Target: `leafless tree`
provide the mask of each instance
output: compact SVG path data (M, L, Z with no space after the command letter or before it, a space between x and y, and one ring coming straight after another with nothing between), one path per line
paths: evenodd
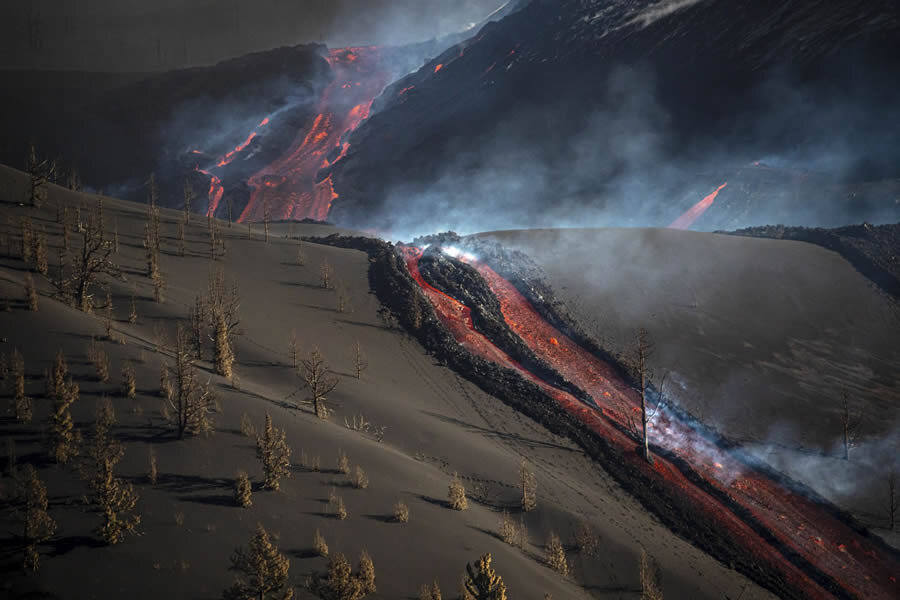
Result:
M187 333L179 326L176 334L175 363L171 370L174 386L170 404L175 421L178 436L181 440L187 435L195 435L207 433L210 429L208 414L214 400L212 391L208 383L204 385L198 381L195 368L189 354L189 342Z
M30 176L29 201L30 205L36 207L40 207L47 195L48 173L48 163L47 159L39 160L35 146L32 142L29 147L29 152L27 162L27 170Z
M185 178L183 184L183 223L187 226L190 222L191 207L194 197L194 190L189 178Z
M366 356L361 347L361 343L357 340L354 346L354 366L357 379L361 379L361 375L368 367L368 361Z
M34 5L34 3L30 2L26 4L25 13L25 23L27 36L30 50L34 52L38 51L43 47L42 24L42 20L39 8Z
M318 348L313 348L301 362L301 374L311 396L308 400L313 404L315 414L320 418L327 418L327 408L325 404L328 395L337 387L339 380L331 372L323 356Z
M237 288L235 284L228 286L225 277L224 270L219 269L210 278L208 289L208 297L206 303L206 314L212 340L214 344L214 365L217 374L227 377L231 377L234 358L232 339L237 333L240 322L238 312L240 304Z
M203 340L205 332L206 308L201 296L196 296L194 306L189 311L189 320L193 353L196 360L203 360Z
M112 243L104 239L96 219L92 217L82 229L82 242L80 252L76 252L72 264L72 273L63 274L55 284L57 288L57 294L65 301L69 301L84 312L90 312L93 302L93 289L97 282L98 277L102 274L118 276L119 270L117 266L110 258L112 251Z
M666 378L665 374L657 381L649 363L655 352L655 345L646 329L640 328L638 332L636 341L630 356L626 359L626 364L635 380L635 390L639 396L640 406L640 416L638 421L636 412L631 406L626 404L620 407L620 415L623 419L627 428L641 440L643 447L643 456L648 462L652 462L649 447L649 435L648 426L658 414L661 407ZM650 409L648 395L652 387L656 387L658 401L655 408Z

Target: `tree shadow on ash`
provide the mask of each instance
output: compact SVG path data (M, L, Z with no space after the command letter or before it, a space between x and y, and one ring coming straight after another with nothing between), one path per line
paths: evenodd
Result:
M94 549L106 546L102 541L90 536L67 536L69 537L57 538L50 541L45 545L51 546L52 550L47 555L54 557L64 555L78 548L83 548Z
M549 448L582 454L583 451L573 448L553 443L527 438L521 435L505 433L497 431L484 427L475 425L462 420L429 411L422 411L422 413L440 420L444 422L462 427L472 432L480 433L486 437L517 442L525 445L532 449L545 448Z
M444 508L450 508L449 503L445 500L424 495L419 495L418 498L424 502Z
M363 517L371 520L383 523L393 523L397 522L393 514L387 514L389 515L381 514L364 514Z
M320 556L314 549L311 548L307 549L302 549L288 550L286 553L290 556L299 559L305 559L316 558Z
M233 507L237 506L235 501L233 495L213 495L191 496L187 495L185 496L179 496L178 499L183 501L207 505Z

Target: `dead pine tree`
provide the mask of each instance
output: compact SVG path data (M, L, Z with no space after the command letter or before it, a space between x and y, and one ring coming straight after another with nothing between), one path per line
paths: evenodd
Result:
M24 471L22 490L22 506L21 513L22 519L24 548L23 567L26 572L35 572L39 569L40 557L37 551L37 545L50 539L56 531L56 523L49 515L47 493L46 487L38 477L37 473L32 465L26 464Z
M354 345L354 367L357 379L361 379L361 375L368 367L368 360L361 347L361 343L357 340Z
M320 268L320 281L322 289L331 289L334 287L333 276L333 272L332 268L326 259L323 259Z
M205 332L205 323L206 315L204 302L201 296L196 296L194 306L189 309L189 320L192 350L196 360L203 360L203 340Z
M214 402L213 393L208 384L204 385L198 381L193 362L190 357L188 334L179 326L176 334L175 355L175 361L171 371L173 386L171 397L169 403L179 439L184 439L187 435L194 436L208 433L212 429L208 416L210 408Z
M13 402L14 416L17 421L25 423L30 422L33 414L33 406L32 399L26 394L25 385L25 369L24 360L18 349L14 349L11 359L10 369L10 373L13 383Z
M185 178L183 182L183 225L186 226L190 224L191 207L194 197L194 190L189 178Z
M228 600L245 600L249 599L268 600L290 600L293 596L293 589L288 580L290 561L273 543L271 538L262 525L258 525L247 547L237 549L231 559L231 570L238 573L233 584L223 592L223 599ZM346 598L352 600L347 596L334 596L335 600Z
M529 468L526 461L523 459L520 466L520 485L522 494L521 501L521 507L524 512L528 512L537 507L536 495L537 483L534 474Z
M232 376L234 357L232 342L233 336L237 334L240 322L238 314L240 303L237 288L235 284L228 286L225 277L224 270L219 269L210 277L206 307L207 320L214 346L213 359L215 372L227 378Z
M33 279L30 273L26 273L25 278L25 288L26 302L27 306L30 311L38 311L38 297Z
M179 224L179 255L183 258L186 254L185 232L186 226L184 222Z
M327 418L328 414L326 403L327 397L337 386L339 382L338 378L331 374L330 370L320 350L315 346L301 362L301 375L310 394L308 401L313 404L315 415L322 419Z
M635 423L635 416L626 405L623 416L626 421L626 426L639 437L643 448L643 457L648 462L652 462L649 446L649 424L657 415L662 404L663 391L665 384L666 375L660 379L657 391L658 402L655 408L651 410L648 397L656 382L648 362L655 352L655 345L646 329L640 328L638 332L636 342L630 356L626 362L629 369L635 381L635 390L639 396L640 406L640 421Z
M291 448L287 445L285 431L273 427L271 416L267 413L262 435L257 437L257 455L262 463L264 475L264 487L273 490L278 490L280 486L279 481L284 476L290 477L290 462Z
M82 228L82 243L80 251L75 253L72 263L71 273L57 284L59 295L66 295L71 294L73 304L84 312L90 312L93 305L93 297L92 290L101 274L118 276L119 270L116 264L109 258L112 252L112 244L108 241L103 239L101 231L95 219L91 218Z
M30 176L29 201L29 205L36 208L40 207L47 196L48 174L48 160L40 160L37 155L35 144L31 143L29 147L29 153L27 159L27 171Z
M855 448L861 424L861 414L850 410L848 394L845 389L842 393L842 399L841 412L840 416L841 420L843 459L849 461L851 448Z

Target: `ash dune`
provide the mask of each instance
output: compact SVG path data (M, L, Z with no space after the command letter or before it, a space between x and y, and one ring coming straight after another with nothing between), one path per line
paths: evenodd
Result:
M378 598L415 597L419 586L436 578L448 597L455 593L466 562L490 551L514 598L573 598L637 593L640 548L646 548L660 566L663 592L672 598L772 597L765 591L669 532L575 446L499 402L428 356L418 343L380 316L380 304L370 293L365 254L303 242L306 266L297 265L298 236L342 232L327 226L275 224L267 244L257 223L249 235L245 226L218 223L227 254L211 262L206 219L194 216L188 229L186 257L179 256L177 230L181 211L161 210L161 269L166 279L165 302L154 303L142 241L146 207L106 197L102 206L106 225L118 229L120 251L115 255L126 280L108 279L120 345L106 341L101 309L89 316L51 299L48 281L36 275L39 311L25 309L23 286L27 269L17 256L3 256L0 294L10 300L11 312L0 312L4 355L17 348L25 359L27 393L34 398L35 414L30 424L2 423L3 439L13 439L20 463L34 462L48 487L51 515L60 524L56 536L39 547L44 565L35 577L18 572L20 553L13 512L3 510L4 593L14 597L40 593L55 597L154 597L176 591L179 597L213 597L230 585L229 556L258 522L278 535L278 546L291 560L290 581L299 597L310 597L301 585L310 572L324 569L325 559L311 557L313 533L319 528L332 550L354 559L363 547L371 553L377 570ZM101 517L83 501L87 491L74 470L48 462L42 436L49 410L41 378L57 350L63 350L82 393L73 408L76 427L87 432L99 398L110 397L119 420L113 431L126 450L116 473L133 482L139 494L140 535L108 548L99 544L93 531ZM172 362L171 349L156 350L160 336L170 339L213 269L221 267L239 288L242 334L236 339L236 385L215 375L207 361L197 365L220 399L211 437L178 441L160 414L159 378L162 361ZM25 174L2 168L4 233L12 247L23 218L30 217L38 231L46 231L52 273L62 240L55 212L61 202L86 218L97 205L97 197L50 186L49 197L40 210L17 205L28 185ZM278 492L254 491L252 508L242 509L231 504L232 486L238 469L260 483L261 473L251 440L239 434L244 412L258 429L269 412L293 449L292 473ZM287 357L291 329L305 351L317 345L341 381L328 401L333 413L328 421L317 420L307 405L293 406L299 384ZM538 508L525 516L532 542L521 552L496 538L501 507L516 507L518 466L525 457L538 478ZM565 579L542 564L543 544L552 529L570 546L575 525L586 518L600 534L600 552L595 558L569 551L575 575ZM354 490L334 469L339 448L369 473L369 488ZM92 335L110 356L112 377L108 383L96 382L85 354ZM470 495L470 509L460 513L442 507L452 471L459 471ZM320 288L318 265L327 260L351 301L353 312L337 312L335 291ZM344 427L344 420L360 413L385 431L383 443ZM131 360L138 380L135 401L120 397L120 371ZM345 500L350 516L343 522L327 517L326 501L332 488ZM354 342L359 341L370 362L360 381L352 373ZM410 505L410 521L404 524L386 522L397 499ZM301 450L320 457L323 473L310 472L299 464ZM154 486L146 481L149 449L156 453L160 476ZM136 294L137 323L126 322L132 290ZM10 492L10 478L3 477L4 494Z

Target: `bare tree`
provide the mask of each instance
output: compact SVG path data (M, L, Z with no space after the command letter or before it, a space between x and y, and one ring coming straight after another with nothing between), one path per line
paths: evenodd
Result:
M40 559L36 545L50 539L56 530L56 523L48 514L48 504L46 487L40 480L33 466L29 464L25 466L23 482L22 505L22 515L24 550L24 560L23 565L25 570L34 572L39 569Z
M189 311L189 319L191 335L191 344L196 360L203 360L202 352L203 350L203 339L205 332L205 328L206 312L205 305L201 296L195 296L194 306Z
M25 13L25 23L27 36L30 50L34 52L38 51L43 47L42 24L42 20L40 10L33 3L29 2L26 6Z
M223 269L219 269L210 278L208 289L208 298L206 304L206 314L214 347L214 365L216 373L225 377L231 377L234 359L232 343L232 337L238 333L238 327L240 323L238 312L240 304L237 288L235 284L228 287Z
M354 366L357 379L361 379L361 375L368 367L368 360L361 347L361 343L357 340L354 346Z
M301 374L311 395L308 401L312 402L315 414L320 418L327 418L328 411L325 404L327 397L337 386L339 382L338 378L331 374L330 370L324 358L317 347L312 349L301 362Z
M32 143L29 148L29 152L27 162L27 170L30 176L29 200L29 204L34 207L40 207L44 200L46 200L48 190L47 186L48 182L48 161L45 159L41 160L37 157L36 146Z
M170 401L179 439L183 439L187 435L197 435L207 433L211 428L208 416L209 410L214 400L212 391L208 383L204 385L197 380L196 371L189 355L189 341L186 332L179 326L176 334L175 363L171 370L174 382L174 387Z
M184 225L188 225L190 222L191 207L194 197L194 190L189 178L185 178L183 184L183 221Z
M522 494L521 501L521 507L524 512L528 512L537 507L536 495L537 483L534 474L529 468L524 458L520 466L520 482Z
M848 393L844 390L842 393L841 418L843 458L849 461L850 457L850 452L856 445L861 424L861 413L854 411L850 411Z
M648 427L650 423L657 415L662 405L663 392L665 385L666 375L657 381L653 372L649 365L649 361L655 352L655 345L648 332L643 328L639 328L635 345L626 363L636 382L635 389L638 394L640 403L640 420L628 404L620 407L620 415L623 419L627 428L642 441L643 449L643 455L646 461L652 462L649 447L649 436ZM651 409L649 405L649 394L653 387L657 388L658 401L655 408Z
M333 276L333 270L326 258L323 260L320 267L320 277L321 287L325 289L331 289L334 287Z
M92 290L96 283L99 275L104 274L115 276L119 275L119 268L109 259L112 252L112 244L108 241L103 239L101 231L95 219L91 218L82 229L82 243L80 252L76 253L72 273L62 276L56 284L58 295L65 301L69 301L84 312L90 312L93 305L93 295Z
M289 345L289 358L291 366L294 370L298 370L300 360L299 356L300 352L299 345L295 330L292 330Z

